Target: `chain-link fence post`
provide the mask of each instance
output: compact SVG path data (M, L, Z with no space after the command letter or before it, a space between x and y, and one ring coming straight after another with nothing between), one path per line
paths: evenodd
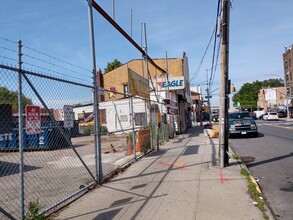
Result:
M163 117L161 121L161 125L162 137L163 141L165 141L164 126L164 119ZM163 113L163 105L161 102L161 108L160 114L163 115L161 113Z
M92 4L92 0L88 0L88 10L89 24L90 34L91 54L92 60L93 80L93 84L94 89L93 94L94 116L94 125L95 145L96 154L95 157L96 169L96 173L99 185L103 183L102 160L101 153L101 148L100 129L99 110L99 106L97 94L98 89L97 82L96 60L95 55L94 31L93 23Z
M144 57L146 65L146 71L148 82L148 86L150 83L150 77L151 77L149 72L148 63L148 59L147 44L146 29L146 25L147 24L143 23L144 29L144 45L143 50L145 51L145 55ZM151 100L149 100L149 109L150 119L149 123L150 127L150 132L151 146L151 150L153 150L154 146L153 147L153 142L152 125L152 115L151 111L152 107Z
M20 177L20 199L21 215L21 219L23 220L25 217L24 195L24 167L23 148L23 117L22 98L22 44L21 40L18 40L18 104L19 124L19 138L18 138L20 161L19 169Z
M136 144L135 135L134 120L135 120L133 108L133 96L130 97L131 109L130 108L131 112L131 116L132 130L132 142L133 150L134 160L136 160Z

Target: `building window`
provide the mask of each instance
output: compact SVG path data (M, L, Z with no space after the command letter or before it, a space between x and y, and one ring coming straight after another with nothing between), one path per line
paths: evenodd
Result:
M124 97L126 97L127 96L129 92L128 88L128 84L124 85L123 86Z
M292 72L290 72L290 81L292 81Z
M289 67L291 67L291 59L289 59Z
M146 117L146 115L143 111L143 113L135 113L134 117L135 121L135 125L137 126L141 126L145 125L146 119L145 121Z
M284 63L284 66L285 72L288 68L288 62L286 60Z

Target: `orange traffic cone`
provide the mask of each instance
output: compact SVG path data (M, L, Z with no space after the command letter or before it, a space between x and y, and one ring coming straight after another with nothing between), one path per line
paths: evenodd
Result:
M130 137L128 140L128 148L127 155L129 155L133 154L133 149L132 144L130 140Z
M140 144L138 139L138 135L137 134L136 141L136 152L140 152L141 151Z

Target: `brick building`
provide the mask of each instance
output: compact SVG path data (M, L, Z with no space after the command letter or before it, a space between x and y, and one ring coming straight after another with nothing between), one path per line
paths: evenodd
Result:
M263 88L259 90L258 96L258 100L257 105L258 105L258 109L263 109L268 112L269 111L275 111L277 112L279 108L285 106L286 102L286 100L285 87L276 87L272 88Z
M291 100L292 97L293 99L293 55L292 46L288 47L285 47L285 53L283 54L284 70L284 81L285 85L287 88L287 92L289 99L290 97L289 103ZM292 107L292 104L291 105Z

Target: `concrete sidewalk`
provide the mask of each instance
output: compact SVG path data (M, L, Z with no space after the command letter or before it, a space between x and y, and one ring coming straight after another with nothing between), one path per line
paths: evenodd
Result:
M136 163L132 164L129 168L104 185L88 193L62 210L54 219L143 219L178 220L184 219L188 220L237 219L263 219L263 213L254 205L247 188L247 182L244 176L240 174L240 168L237 163L230 160L230 166L221 170L217 164L218 139L211 139L203 134L203 129L199 127L192 127L187 134L178 135L176 139L172 140L161 146L159 152L154 152L144 157Z

